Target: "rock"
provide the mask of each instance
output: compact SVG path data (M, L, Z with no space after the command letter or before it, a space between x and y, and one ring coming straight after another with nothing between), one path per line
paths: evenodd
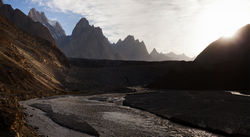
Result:
M113 52L110 44L108 40L103 34L102 30L98 27L90 26L88 21L84 18L82 18L77 24L73 31L71 36L69 36L65 42L61 43L60 47L64 47L63 50L65 54L69 57L79 58L98 59L115 59L115 56Z
M55 21L52 21L48 20L44 12L39 12L34 8L32 8L29 12L28 16L36 22L40 22L42 24L46 27L47 27L54 39L57 41L62 37L65 37L66 36L65 32L61 26L59 22Z
M15 25L24 31L35 36L37 36L44 39L49 41L53 43L55 43L55 41L51 35L48 29L40 23L36 22L35 22L30 18L23 13L23 12L18 9L15 9L15 10L9 5L8 5L5 4L0 7L0 15L3 16L8 19L11 23Z
M48 41L38 37L34 37L33 35L23 31L14 25L13 25L5 18L0 15L0 23L2 24L0 27L1 32L0 35L0 43L1 47L0 58L1 63L0 68L0 80L4 85L11 86L11 89L14 89L12 94L17 96L22 99L29 98L32 96L43 95L55 93L53 89L62 90L62 86L55 75L55 72L58 72L58 77L59 73L70 66L67 59L64 55L58 48L56 45ZM46 62L43 61L46 60Z
M120 54L123 60L150 60L150 56L147 50L144 42L142 41L141 43L139 40L135 40L134 36L130 35L123 40L124 41L119 40L115 45L114 49L116 53Z

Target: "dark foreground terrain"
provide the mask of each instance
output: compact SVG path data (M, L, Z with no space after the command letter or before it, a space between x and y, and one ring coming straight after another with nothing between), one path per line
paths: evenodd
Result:
M124 92L124 87L140 86L144 86L149 84L156 80L160 77L165 75L172 70L182 70L187 67L183 66L189 66L190 62L180 61L151 62L139 61L126 61L104 60L98 60L78 59L68 58L71 65L70 69L67 69L62 77L61 82L65 85L66 90L73 91L80 91L78 92L93 90L100 91L109 92L113 90L120 92Z
M130 106L132 107L141 109L155 114L162 117L179 123L204 129L224 134L227 136L250 136L250 96L234 95L229 92L221 91L202 91L180 90L162 90L160 91L154 91L150 93L143 93L139 94L129 95L125 97L124 105Z

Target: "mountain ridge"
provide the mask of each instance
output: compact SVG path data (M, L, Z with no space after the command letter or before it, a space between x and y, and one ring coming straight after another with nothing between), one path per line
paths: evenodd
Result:
M29 11L28 15L33 21L42 23L45 27L47 27L54 39L57 41L62 37L66 36L65 32L61 26L61 24L57 21L55 21L54 25L49 23L52 22L47 18L44 12L39 12L34 8L33 8Z
M16 9L14 10L11 6L7 4L3 4L0 8L0 15L4 16L6 18L13 24L25 31L33 35L44 39L49 41L53 43L55 43L55 41L46 27L39 23L35 22L30 18L23 13L23 12L18 9Z
M134 38L134 36L130 35L123 39L124 40L119 39L116 43L112 44L110 42L103 33L101 28L90 25L88 20L85 18L81 18L78 22L73 30L71 35L67 36L65 34L55 37L55 31L53 31L54 28L48 23L46 15L42 12L40 13L34 9L30 9L30 13L34 13L34 15L30 14L29 15L33 20L41 22L46 22L45 25L50 31L53 37L56 39L57 43L63 52L69 57L79 58L96 59L100 59L123 60L127 60L150 61L154 61L177 60L184 60L188 61L193 59L183 55L167 55L159 53L159 55L151 56L147 50L145 43ZM35 14L40 16L44 16L44 21L35 18ZM60 26L58 30L63 30Z

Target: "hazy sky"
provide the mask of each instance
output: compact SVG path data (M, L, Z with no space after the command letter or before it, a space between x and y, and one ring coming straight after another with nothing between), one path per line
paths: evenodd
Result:
M102 27L104 33L111 42L116 42L119 38L123 39L130 34L145 42L149 52L154 48L161 52L168 52L172 51L178 53L184 53L190 56L194 56L198 54L211 42L222 36L229 36L239 28L246 24L250 23L250 0L4 0L4 2L12 4L14 8L19 8L27 14L28 10L33 7L34 7L45 12L49 18L59 20L62 25L66 30L67 34L71 34L72 30L77 22L81 17L86 17L93 25Z

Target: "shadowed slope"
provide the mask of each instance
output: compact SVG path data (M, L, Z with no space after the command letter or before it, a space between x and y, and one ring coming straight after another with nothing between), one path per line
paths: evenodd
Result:
M37 135L30 130L24 125L23 114L19 108L18 99L28 99L28 98L45 96L57 94L63 91L61 83L57 79L56 73L60 73L61 71L65 69L69 66L68 62L66 58L56 46L48 41L31 35L25 32L13 25L6 19L0 15L0 84L0 136L8 137L17 136L35 136Z
M214 89L237 90L246 90L250 88L250 54L250 25L246 25L246 26L240 29L234 37L230 39L226 38L221 38L209 45L195 60L195 61L184 66L178 70L174 70L170 72L165 76L154 82L148 87L156 88L179 89Z
M69 65L66 58L55 45L45 40L38 38L33 37L10 24L7 20L0 16L0 24L1 22L0 31L0 61L1 59L0 70L1 76L0 80L7 85L11 86L13 90L16 88L20 90L21 89L25 90L25 95L29 95L28 94L27 90L32 93L47 89L50 90L60 89L60 83L55 77L54 71L58 70L63 69ZM47 88L41 88L45 86Z

